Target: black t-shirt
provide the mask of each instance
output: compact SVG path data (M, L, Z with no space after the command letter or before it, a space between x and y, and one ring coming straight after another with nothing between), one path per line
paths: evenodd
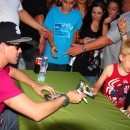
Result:
M45 16L46 16L48 12L46 0L23 0L22 5L24 10L26 10L33 18L37 16L38 15L43 14L45 18ZM39 36L40 38L38 31L31 27L27 25L20 21L20 26L21 34L24 38L25 36L28 37L32 37L33 39L34 40L39 41Z
M96 76L98 70L100 65L100 55L102 51L102 49L97 50L91 51L90 51L77 55L73 65L73 71L78 72L79 72L84 76ZM99 38L97 37L101 36L101 32L100 31L96 32L94 32L91 30L91 26L90 25L87 29L86 33L86 37L95 38Z

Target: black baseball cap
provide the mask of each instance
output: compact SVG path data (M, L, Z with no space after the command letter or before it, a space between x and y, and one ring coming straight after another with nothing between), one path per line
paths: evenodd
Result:
M9 22L0 22L0 44L2 42L11 43L20 42L24 42L32 40L32 38L28 37L21 37L21 33L19 28L15 23Z

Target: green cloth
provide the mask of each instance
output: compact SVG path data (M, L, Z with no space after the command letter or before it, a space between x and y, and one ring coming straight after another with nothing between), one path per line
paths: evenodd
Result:
M77 104L69 104L68 106L60 108L59 110L39 122L36 122L30 119L19 114L18 115L19 126L19 130L130 130L130 119L129 119L105 97L100 93L93 99L87 96L88 104L86 104L83 100L81 103ZM53 87L57 94L58 93L65 93L69 91L70 90L74 90L76 87L79 81L82 80L89 84L91 86L92 86L86 79L77 72L67 72L47 71L47 75L44 84L46 84ZM28 87L27 85L20 82L16 81L17 85L22 89L24 93L34 101L37 102L43 102L46 100L45 99L36 94L31 87ZM30 76L33 80L37 81L37 74L30 70L26 70L25 73ZM43 94L47 93L44 90Z

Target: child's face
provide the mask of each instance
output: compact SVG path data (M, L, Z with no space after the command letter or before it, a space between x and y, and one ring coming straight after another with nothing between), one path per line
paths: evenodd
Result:
M130 73L130 55L125 56L121 54L120 53L119 58L121 62L122 69L127 73Z
M62 6L61 11L66 14L70 12L76 2L76 0L61 0L62 4Z

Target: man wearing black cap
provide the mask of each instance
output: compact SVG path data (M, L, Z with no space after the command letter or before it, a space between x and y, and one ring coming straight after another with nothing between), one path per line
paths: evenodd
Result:
M21 33L18 26L15 24L11 22L1 22L0 25L0 130L18 130L18 126L16 114L12 112L12 109L36 121L38 121L46 117L57 110L58 109L63 106L66 106L69 102L74 103L78 103L86 96L83 94L78 94L77 91L71 91L59 98L52 101L38 103L34 102L31 100L17 87L12 78L13 78L27 84L33 88L35 92L44 97L41 90L45 90L49 92L54 96L55 92L52 87L50 87L46 85L41 85L35 82L31 79L25 74L21 71L15 68L8 66L8 63L15 64L17 63L18 57L21 52L22 52L20 46L20 42L24 42L32 39L28 37L21 37ZM5 106L7 106L6 108L5 110Z
M19 26L20 19L23 23L24 23L28 25L37 30L38 30L39 33L41 37L44 37L44 38L42 38L42 43L40 42L39 48L42 49L43 49L43 45L45 42L45 37L47 37L48 37L49 33L49 30L45 28L36 21L28 12L24 10L20 2L20 0L0 0L0 22L4 21L5 22L9 21L14 23ZM22 54L20 54L18 62L18 64L14 65L16 67L20 69L26 69L25 64L22 57Z

